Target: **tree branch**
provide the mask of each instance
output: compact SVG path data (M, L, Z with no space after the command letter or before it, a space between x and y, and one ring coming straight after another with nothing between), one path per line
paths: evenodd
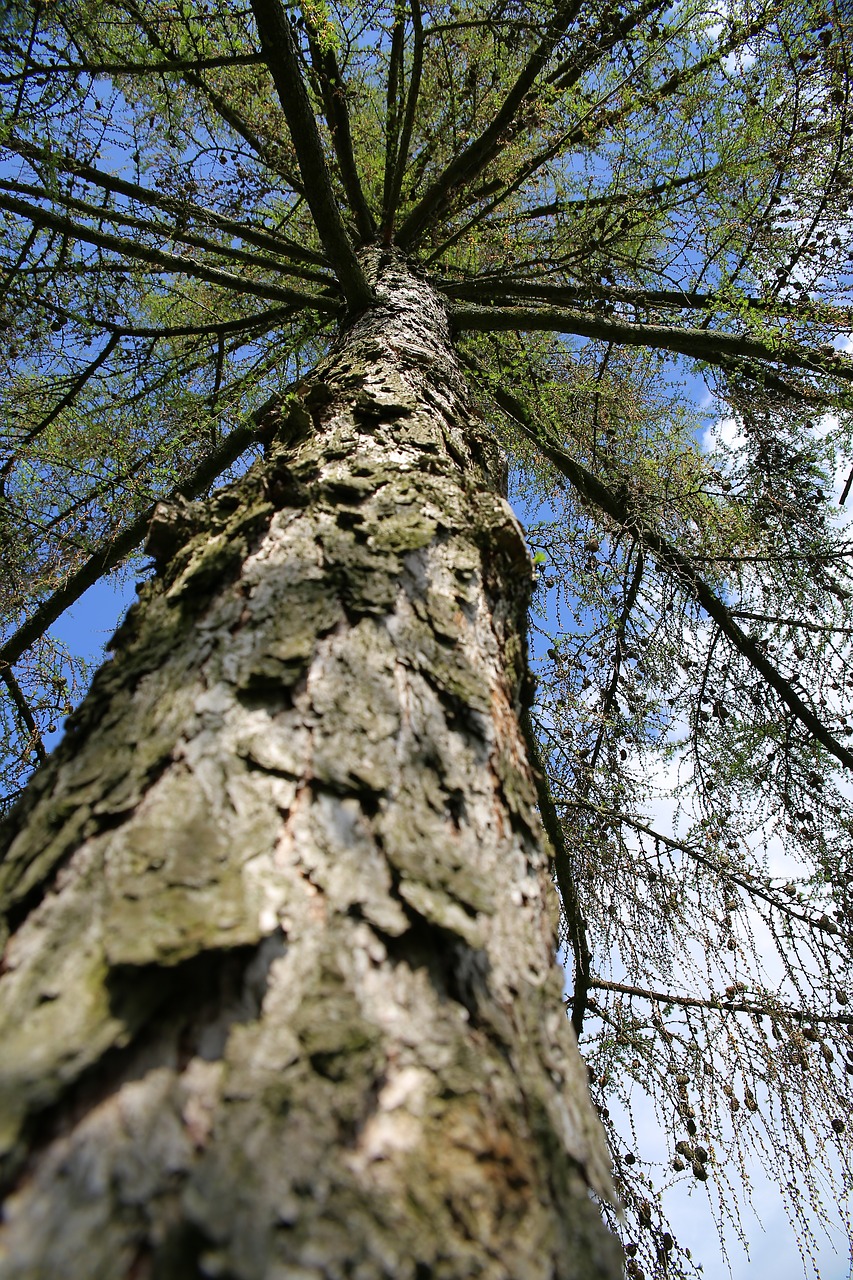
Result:
M487 217L549 161L571 146L588 147L603 133L643 106L647 107L663 100L694 75L698 75L749 38L743 29L736 40L717 50L715 54L671 76L646 99L634 99L604 111L604 103L630 82L630 77L625 78L599 101L591 105L575 123L524 164L520 171L504 185L500 191L463 224L455 229L429 256L427 264L436 261L468 232ZM657 8L665 7L661 0L646 0L643 6L619 21L624 33ZM583 65L579 64L571 82L576 83L582 72L591 68L606 49L612 48L611 40L607 43L594 42L595 55Z
M63 172L73 174L105 191L121 195L147 206L163 209L174 216L190 217L203 224L207 224L278 255L284 254L321 267L328 265L323 256L278 233L229 218L211 209L167 196L50 149L37 147L27 141L13 137L5 137L2 144L24 158L34 169L39 162ZM318 283L330 283L328 278L314 272L302 274L290 265L290 273Z
M562 825L547 778L543 776L541 790L537 781L540 811L547 815L546 830L561 857L555 860L559 888L575 957L575 971L572 1004L572 1024L579 1038L581 1034L587 1003L592 960L587 938L586 926L573 877ZM602 722L589 764L591 774L604 739L606 719L613 705L619 678L625 630L638 593L643 571L643 552L640 546L633 575L617 630L615 659L612 679L604 698L601 713ZM561 879L559 872L560 861L566 867Z
M703 169L656 182L642 190L564 200L556 199L545 205L535 206L507 216L519 220L533 220L568 213L582 213L592 208L604 208L608 211L613 208L655 198L688 185L697 184L723 171L722 161Z
M385 151L383 185L382 222L383 238L387 243L387 234L390 223L390 195L399 141L400 83L403 65L404 41L404 19L400 10L395 9L389 56L389 65L386 86L385 135Z
M14 448L0 469L0 497L4 496L5 483L20 453L21 448L27 445L47 428L66 408L70 406L89 380L112 354L119 341L119 335L113 332L101 351L75 380L67 392L47 414L19 440L15 441Z
M0 188L10 193L59 204L70 210L87 215L97 221L99 228L105 222L167 239L175 244L182 244L241 263L277 274L292 274L287 266L278 261L226 244L218 244L195 232L184 230L178 226L161 224L112 206L94 206L88 201L65 192L53 193L42 188L8 179L0 179ZM334 282L316 272L306 272L297 270L294 274L299 278L308 278L327 285Z
M410 0L414 32L411 75L405 98L405 110L402 128L396 142L390 173L386 170L386 188L383 204L383 236L389 244L393 236L393 226L400 197L419 97L423 63L424 37L420 0Z
M558 8L538 46L519 75L486 129L457 156L434 181L400 227L396 240L401 249L409 249L417 241L428 224L446 209L456 189L475 180L499 149L504 135L556 45L582 7L581 0L566 0Z
M789 918L797 920L813 929L825 931L819 919L795 908L785 901L778 901L769 890L763 888L753 880L727 866L723 866L716 860L695 847L658 831L634 816L615 810L596 807L585 801L559 797L556 802L565 807L586 810L600 819L603 817L626 825L677 852L685 854L709 870L752 896L760 898L772 908Z
M853 382L853 362L839 357L823 359L788 348L776 348L765 342L733 334L713 333L706 330L648 324L592 315L579 311L553 308L453 306L448 310L453 331L549 331L626 344L666 350L729 369L734 359L772 362Z
M195 72L226 67L256 65L264 61L261 54L245 54L223 55L191 61L166 59L159 63L113 62L96 63L85 60L80 63L29 63L25 70L0 78L0 84L12 84L31 75L52 75L64 73L76 76L85 73L93 76L108 75L123 75Z
M769 624L804 630L816 634L832 634L853 635L853 627L837 626L829 624L815 623L800 619L790 617L778 616L741 609L730 609L732 617L762 622Z
M527 744L542 822L553 851L554 871L575 963L575 968L572 1024L578 1038L582 1031L592 960L585 923L562 827L543 765L540 747L534 732L529 710L525 709L521 718L521 725Z
M701 1008L720 1013L744 1013L780 1019L787 1018L797 1022L821 1022L831 1024L846 1024L851 1016L847 1013L823 1014L803 1011L788 1007L773 1008L771 1004L761 1005L744 1001L739 1002L718 997L694 997L661 992L601 979L592 979L590 984L592 988L638 997L664 1005L678 1005L684 1007Z
M637 307L732 312L734 303L749 310L828 324L846 333L853 325L853 309L815 302L810 299L804 303L751 296L744 296L734 299L725 295L688 290L636 289L587 283L576 285L545 285L516 276L484 275L469 281L444 281L435 286L447 297L468 300L491 306L513 306L525 298L561 307L587 301L628 304Z
M27 750L34 749L41 764L47 759L47 753L44 747L41 734L28 703L10 666L0 660L0 677L7 688L13 703L29 735Z
M343 222L333 191L314 114L299 68L296 48L289 21L279 0L251 0L263 52L275 85L294 145L307 200L321 241L351 310L360 312L373 304L374 296L361 267Z
M271 309L243 318L227 321L193 325L180 325L155 327L118 325L106 320L101 320L97 322L103 329L120 337L143 338L169 338L203 336L222 336L231 333L243 333L254 330L262 330L267 331L279 321L294 315L294 306Z
M608 718L616 700L625 646L625 639L628 621L637 599L644 570L644 560L643 549L640 545L637 551L637 559L631 581L616 628L613 669L610 682L603 695L600 716L601 722L593 749L588 761L589 770L594 769L604 741ZM637 545L633 543L629 557Z
M25 261L38 235L38 228L32 227L27 235L14 263L10 265L0 287L0 303L1 305L14 281L16 274Z
M315 30L305 18L313 67L319 79L325 117L330 131L341 178L359 235L364 242L373 242L376 234L376 226L365 197L358 170L353 147L350 119L343 79L334 50L331 46L321 47Z
M296 181L291 173L283 168L274 149L255 133L229 103L198 74L192 71L183 71L182 75L186 83L199 91L207 100L218 115L246 142L256 155L272 172L285 179L294 191L304 196L304 191L300 183ZM179 61L160 38L156 28L146 17L139 5L131 3L127 6L152 46L168 57L170 61Z

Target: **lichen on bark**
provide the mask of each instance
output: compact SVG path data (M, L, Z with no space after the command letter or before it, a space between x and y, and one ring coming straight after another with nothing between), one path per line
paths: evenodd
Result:
M112 657L11 821L0 877L8 931L0 990L0 1139L7 1196L0 1238L0 1276L179 1277L310 1280L326 1277L603 1277L621 1274L619 1255L588 1194L611 1194L607 1154L563 1007L553 944L556 907L518 716L525 693L524 619L532 572L521 531L501 490L502 461L487 431L468 410L440 301L398 258L373 252L365 262L378 303L343 332L325 361L280 408L266 459L208 503L157 513L150 546L159 568L115 638Z

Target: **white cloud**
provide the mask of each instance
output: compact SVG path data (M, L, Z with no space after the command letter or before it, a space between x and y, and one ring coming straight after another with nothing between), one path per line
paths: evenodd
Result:
M715 421L706 429L701 438L700 443L702 450L709 453L719 448L730 449L740 448L745 442L745 437L740 425L734 417L724 416Z

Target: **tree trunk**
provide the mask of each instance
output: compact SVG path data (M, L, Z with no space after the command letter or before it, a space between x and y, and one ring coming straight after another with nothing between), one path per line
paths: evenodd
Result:
M8 1195L0 1241L0 1277L315 1280L328 1277L504 1277L515 1280L621 1275L620 1257L587 1191L611 1192L606 1149L561 1002L561 976L554 959L556 907L518 715L525 685L524 617L532 570L520 531L500 488L496 447L466 406L440 302L398 259L369 257L380 303L343 333L331 355L279 412L266 460L204 505L157 509L148 544L159 574L144 587L67 736L11 819L11 843L0 876L9 929L1 983L0 1137Z

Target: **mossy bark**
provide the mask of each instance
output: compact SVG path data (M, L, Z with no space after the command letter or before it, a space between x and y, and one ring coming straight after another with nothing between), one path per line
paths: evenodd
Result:
M0 1141L6 1197L0 1240L0 1276L140 1280L490 1277L514 1280L619 1276L621 1259L587 1192L610 1193L607 1153L563 1007L553 944L556 908L518 716L525 690L524 618L532 571L520 531L500 488L501 463L490 437L467 409L439 301L399 261L372 255L367 264L379 298L272 421L268 458L206 505L158 510L149 542L160 571L143 589L57 754L38 775L11 821L0 879L8 929L0 988Z

